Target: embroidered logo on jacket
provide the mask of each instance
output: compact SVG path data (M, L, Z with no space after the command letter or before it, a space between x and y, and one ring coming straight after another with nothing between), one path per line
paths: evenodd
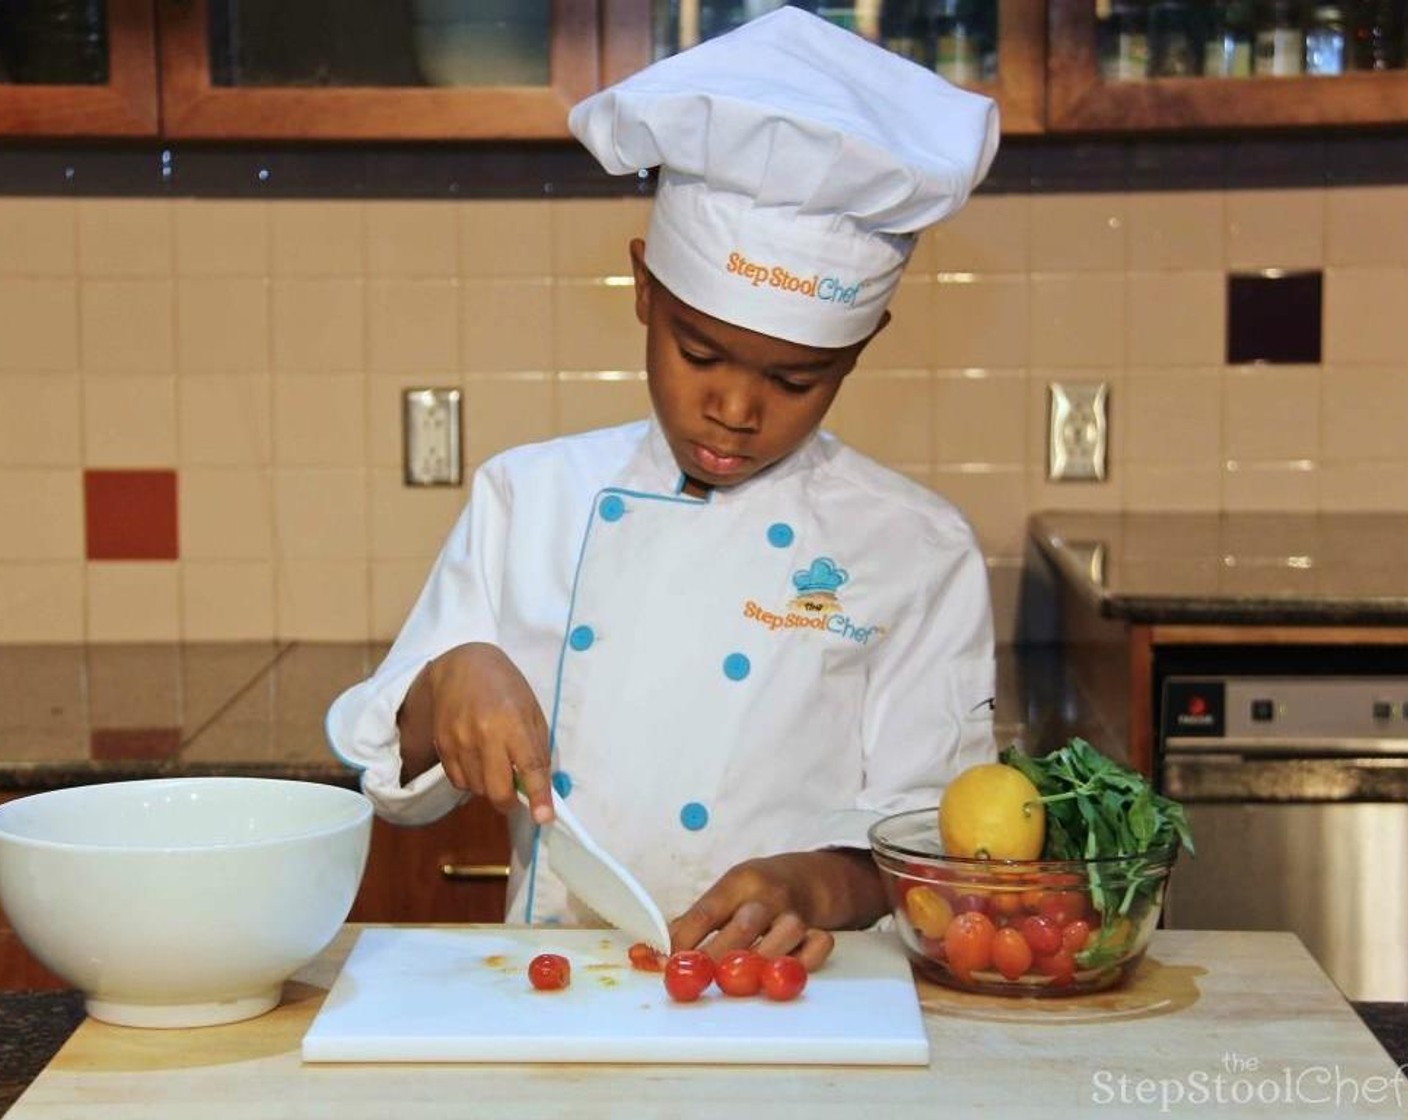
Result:
M806 568L794 572L791 578L795 594L788 602L784 612L770 611L751 599L744 604L744 616L765 625L771 630L813 629L836 635L863 645L884 633L886 628L876 625L864 626L856 624L846 613L838 595L839 589L850 581L850 574L829 557L818 557Z

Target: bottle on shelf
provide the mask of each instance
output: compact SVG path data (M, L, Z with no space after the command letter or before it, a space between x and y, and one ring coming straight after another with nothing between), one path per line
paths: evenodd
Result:
M1347 67L1347 41L1343 9L1340 3L1315 3L1305 34L1305 73L1313 75L1337 75L1343 73Z
M927 67L931 65L930 30L927 0L885 0L880 11L879 24L881 45L893 52Z
M1143 81L1149 74L1148 8L1146 0L1104 0L1097 7L1097 28L1101 76L1106 82Z
M1392 0L1353 0L1349 5L1349 26L1353 40L1348 59L1350 68L1357 70L1378 71L1400 68L1404 60L1403 25L1405 21Z
M1253 20L1252 3L1244 2L1215 3L1211 6L1204 42L1202 74L1207 77L1230 78L1251 77L1253 70Z
M933 68L939 75L956 84L971 84L982 79L982 51L972 5L968 0L932 0L929 23L933 46Z
M1293 0L1273 0L1261 5L1254 41L1254 62L1253 71L1256 76L1292 76L1302 74L1304 68L1305 34L1301 6Z
M1148 34L1149 72L1151 77L1189 77L1201 73L1202 51L1193 4L1185 0L1156 0L1150 9Z

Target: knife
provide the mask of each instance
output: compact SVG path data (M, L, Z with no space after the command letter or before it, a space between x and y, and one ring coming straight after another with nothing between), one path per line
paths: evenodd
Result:
M637 879L593 839L554 789L551 794L555 821L542 826L542 839L546 843L551 869L578 898L609 924L663 952L669 952L670 938L667 924L658 906ZM527 807L527 797L520 787L518 794L520 801Z

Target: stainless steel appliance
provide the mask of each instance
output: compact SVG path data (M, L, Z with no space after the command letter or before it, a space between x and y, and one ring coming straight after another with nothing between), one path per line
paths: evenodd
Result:
M1376 1001L1408 1001L1408 666L1395 665L1388 675L1302 656L1293 664L1282 651L1266 660L1279 671L1246 675L1209 672L1202 665L1168 666L1157 684L1158 728L1156 775L1164 792L1186 804L1198 851L1198 858L1181 860L1172 880L1163 920L1173 928L1286 929L1295 932L1349 999ZM1244 650L1244 666L1257 664Z

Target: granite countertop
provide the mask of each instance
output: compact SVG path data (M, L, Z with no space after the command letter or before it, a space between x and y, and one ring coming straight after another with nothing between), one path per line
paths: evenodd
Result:
M1408 626L1408 568L1401 559L1408 554L1408 514L1185 513L1113 514L1042 511L1029 520L1029 537L1066 583L1095 604L1102 615L1138 623L1196 622L1253 625Z

